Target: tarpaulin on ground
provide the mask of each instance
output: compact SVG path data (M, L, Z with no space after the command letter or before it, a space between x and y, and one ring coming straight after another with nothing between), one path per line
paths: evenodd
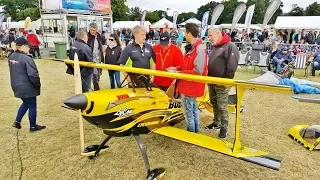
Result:
M303 94L301 93L308 94L320 94L320 89L315 87L308 83L300 83L296 80L293 79L293 80L286 78L281 80L280 79L279 85L284 85L291 86L291 88L295 94Z

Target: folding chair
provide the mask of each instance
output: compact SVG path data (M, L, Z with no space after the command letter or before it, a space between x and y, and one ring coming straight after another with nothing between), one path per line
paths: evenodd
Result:
M303 69L305 70L305 74L304 77L307 77L308 68L310 64L307 60L308 60L308 56L306 55L297 55L295 59L293 61L294 69ZM293 70L293 74L294 76L294 72Z
M270 57L271 54L266 52L260 52L259 55L259 61L254 67L254 73L255 71L255 67L258 66L261 70L262 72L262 68L267 68Z
M238 68L241 68L241 65L247 65L247 61L249 56L250 56L250 52L248 51L239 51L240 57L238 64Z

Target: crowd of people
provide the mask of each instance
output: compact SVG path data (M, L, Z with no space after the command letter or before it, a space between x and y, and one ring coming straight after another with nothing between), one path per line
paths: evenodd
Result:
M71 45L69 57L73 61L75 53L83 61L158 70L163 71L173 70L180 73L193 74L207 76L233 79L238 66L238 62L240 57L239 48L234 42L237 39L242 41L248 37L242 35L240 31L233 31L230 35L229 31L222 31L217 28L210 28L207 33L211 49L210 54L203 45L204 41L199 36L199 29L197 25L192 23L186 23L184 32L172 28L171 32L165 31L161 33L153 30L147 32L143 26L136 26L130 30L116 31L107 37L98 32L97 24L91 23L89 28L89 32L80 31L75 35L75 39ZM41 84L39 74L36 66L30 54L30 50L34 45L28 38L22 38L14 39L17 47L9 58L9 63L11 79L11 85L16 97L22 99L22 104L18 111L16 119L13 126L19 129L21 128L21 120L27 110L29 110L30 131L36 131L44 129L46 127L36 123L36 111L37 107L36 98L40 93ZM188 131L198 133L199 131L199 115L196 98L204 95L206 84L184 80L176 80L169 78L148 76L132 73L124 74L129 83L129 87L142 88L150 86L159 88L166 92L169 88L174 86L181 96ZM223 138L227 137L229 116L228 107L228 100L230 87L217 85L209 85L208 88L210 97L210 101L213 106L214 112L214 118L212 123L204 128L206 129L220 129L219 137ZM86 67L81 68L82 87L83 92L96 91L100 90L100 78L102 74L102 69ZM273 57L276 72L280 71L282 64L290 63L292 56L287 47L277 47L281 44L273 43L272 48ZM122 88L119 71L113 71L109 70L110 89ZM270 40L268 33L266 30L259 36L253 34L253 39L257 38L264 42ZM317 52L314 56L314 64L316 68L319 64L320 56ZM187 43L184 53L180 48L183 38ZM73 75L73 67L68 64L67 73ZM303 42L303 39L309 40L309 36L301 36L297 39ZM147 38L158 41L155 45L150 44ZM127 38L122 39L122 37L129 37L130 41L126 41ZM123 40L126 46L122 48ZM248 35L250 40L252 33ZM90 88L93 83L93 89Z

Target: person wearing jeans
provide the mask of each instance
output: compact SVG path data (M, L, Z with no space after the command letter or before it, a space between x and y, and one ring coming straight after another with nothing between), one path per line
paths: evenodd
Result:
M115 33L113 34L111 34L109 38L107 43L108 45L106 49L105 64L118 65L119 65L118 61L120 57L122 50L120 41L119 36ZM115 81L116 83L118 88L121 88L120 73L119 71L112 70L108 70L111 89L115 89Z
M27 40L23 38L16 39L17 50L11 54L8 61L10 72L11 87L14 93L15 97L20 98L23 102L18 110L15 122L13 123L13 127L18 128L16 129L21 129L21 122L26 112L29 111L29 115L30 131L38 131L46 128L46 126L42 126L37 124L37 99L36 97L40 95L40 90L41 86L39 74L36 65L34 61L29 54L30 49L30 45Z
M283 67L287 65L292 61L292 57L290 52L288 52L288 48L285 47L281 50L283 51L278 52L273 58L273 62L276 68L275 71L275 73L280 73Z
M320 70L320 52L318 52L314 54L313 57L313 62L311 63L311 67L312 71L311 69L312 76L315 76L315 72L316 70Z
M190 51L185 55L183 59L180 71L182 73L206 76L208 71L208 61L206 52L202 44L202 39L197 38L199 34L199 30L196 24L192 23L187 23L185 26L185 35L186 39L192 46ZM196 82L180 79L177 84L177 91L180 92L182 98L183 106L184 113L187 125L187 131L198 133L199 131L199 112L196 101L196 97L203 97L205 88L205 83Z
M199 131L199 114L196 99L197 98L188 96L182 94L181 97L183 104L184 108L183 109L184 115L187 122L187 130L191 132L194 132L198 133Z

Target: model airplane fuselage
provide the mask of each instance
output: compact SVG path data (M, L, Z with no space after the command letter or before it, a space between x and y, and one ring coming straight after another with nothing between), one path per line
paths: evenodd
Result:
M131 89L123 89L104 90L76 95L68 99L64 104L69 107L75 109L81 109L82 115L85 120L94 125L95 125L103 130L105 134L118 137L121 136L129 136L132 134L146 134L157 128L169 125L170 122L180 121L184 119L180 101L170 101L166 93L155 87L152 91L148 91L144 88L137 88L134 93Z

